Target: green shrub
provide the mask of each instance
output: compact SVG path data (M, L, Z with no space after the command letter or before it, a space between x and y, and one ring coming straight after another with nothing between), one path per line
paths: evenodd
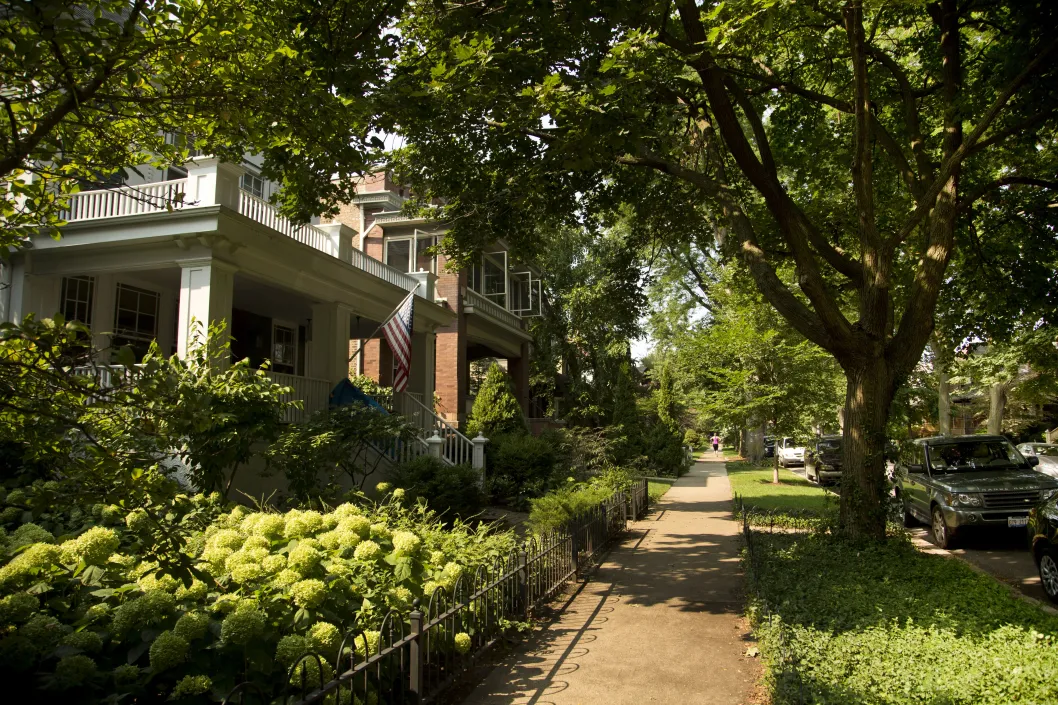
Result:
M515 508L527 508L529 500L542 495L566 478L562 475L568 466L562 462L565 458L560 435L548 434L537 437L521 433L495 434L486 447L487 465L486 479L488 490L494 501Z
M684 443L694 449L698 449L701 443L701 438L697 430L693 428L686 429L684 436Z
M498 364L493 364L488 370L475 399L467 426L467 435L472 438L480 433L491 439L493 435L526 432L528 428L524 414L515 394L509 375Z
M600 485L578 483L569 487L563 488L531 500L529 523L534 533L541 534L558 529L565 525L574 517L596 507L613 494L610 488Z
M995 579L976 573L958 560L923 554L899 537L880 543L851 544L823 534L776 534L754 534L755 559L746 562L752 596L750 612L769 672L773 703L780 705L811 702L869 703L877 705L1051 703L1058 701L1058 618L1017 599Z
M414 504L420 499L426 501L430 508L447 520L458 518L468 519L480 513L485 508L485 498L480 483L480 472L467 465L451 466L432 456L421 456L394 469L390 474L392 485L405 491L405 501Z
M291 637L326 652L355 624L372 635L389 609L407 612L413 599L426 597L439 587L452 588L458 578L507 555L515 543L510 533L493 534L455 521L447 527L423 505L408 507L397 492L380 505L345 504L326 512L293 510L283 514L254 512L240 506L226 512L214 511L202 530L192 532L184 545L173 544L192 565L192 574L177 580L162 562L140 556L143 525L139 515L84 511L83 529L51 538L39 530L27 532L44 541L21 547L5 538L0 549L0 671L8 677L9 693L38 702L47 697L33 689L39 682L62 692L64 702L163 701L175 690L188 694L207 675L216 692L225 692L246 678L265 688L282 684L286 678ZM177 498L192 508L214 506L208 497Z

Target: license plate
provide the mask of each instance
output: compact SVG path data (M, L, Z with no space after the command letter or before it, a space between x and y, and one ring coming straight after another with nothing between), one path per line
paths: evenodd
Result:
M1015 528L1026 527L1028 522L1028 517L1008 517L1008 527Z

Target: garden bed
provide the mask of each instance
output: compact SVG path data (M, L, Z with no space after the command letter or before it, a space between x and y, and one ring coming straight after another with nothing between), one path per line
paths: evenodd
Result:
M1013 597L1002 585L956 561L920 553L901 536L879 544L850 545L823 533L750 533L752 550L747 550L746 568L750 595L750 613L768 670L773 704L800 703L957 704L1058 703L1058 618Z

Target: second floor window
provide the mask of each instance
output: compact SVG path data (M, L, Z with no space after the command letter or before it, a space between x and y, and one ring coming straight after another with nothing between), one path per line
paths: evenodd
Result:
M259 177L249 173L246 173L242 176L241 189L262 200L265 196L264 180Z
M60 298L61 304L61 312L66 321L77 321L89 327L92 323L92 312L94 288L94 278L85 276L62 277Z
M437 245L437 237L418 232L413 236L390 238L386 239L385 256L385 263L403 272L414 272L422 270L436 273L436 257L429 249Z

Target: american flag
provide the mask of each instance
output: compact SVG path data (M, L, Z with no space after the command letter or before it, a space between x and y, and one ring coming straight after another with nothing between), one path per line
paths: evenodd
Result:
M394 356L394 370L393 390L400 393L405 390L408 384L411 359L411 346L414 294L410 294L386 323L383 327L383 334Z

